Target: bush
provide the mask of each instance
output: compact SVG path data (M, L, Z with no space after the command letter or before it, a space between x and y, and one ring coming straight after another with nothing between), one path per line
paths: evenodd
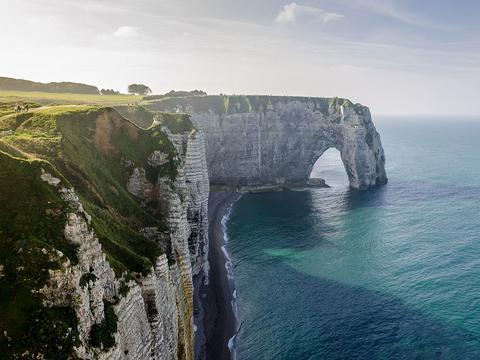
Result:
M82 288L89 284L90 281L95 282L97 279L96 275L94 273L90 272L89 273L83 274L80 279L80 285Z
M91 329L90 336L90 342L92 346L97 347L102 347L106 350L114 346L115 344L115 334L117 331L117 325L118 319L113 307L113 305L105 301L104 302L104 311L105 317L103 321L99 324L94 324Z
M112 89L101 89L100 93L103 95L120 95L120 92L118 91L116 91Z

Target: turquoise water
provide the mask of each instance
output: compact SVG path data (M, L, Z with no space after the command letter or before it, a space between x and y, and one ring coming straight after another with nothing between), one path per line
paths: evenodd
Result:
M480 359L480 122L459 119L455 121L378 119L375 124L381 135L387 158L388 185L368 192L350 191L344 182L343 168L339 173L338 162L330 156L318 170L334 187L330 189L244 195L235 206L228 225L229 249L233 258L240 320L243 324L237 340L238 359Z

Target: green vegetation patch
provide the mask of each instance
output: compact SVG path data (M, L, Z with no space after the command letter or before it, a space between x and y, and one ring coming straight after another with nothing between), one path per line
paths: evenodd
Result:
M0 90L0 103L8 103L25 102L51 106L56 105L86 105L103 105L101 106L123 105L141 100L141 96L135 95L121 95L107 94L103 95L99 94L77 94L65 92L58 93L54 93L38 91L34 91Z
M266 111L273 108L278 105L285 104L293 101L306 104L312 109L320 112L327 116L333 111L338 110L340 104L347 108L352 108L358 113L363 113L366 108L359 104L353 104L349 100L341 98L299 97L301 96L269 96L247 95L210 95L208 96L190 96L175 98L163 98L151 99L145 106L152 111L169 112L174 112L178 110L196 113L213 113L219 115L226 115L238 113L244 113Z
M195 113L207 113L212 112L219 115L225 114L226 112L224 96L191 96L189 97L165 98L157 101L153 101L145 105L149 110L164 112L175 112L179 109L190 109Z
M180 113L161 113L157 115L160 124L168 128L172 133L177 134L188 132L192 131L194 128L189 115Z
M142 106L134 105L128 106L115 106L114 109L124 117L143 129L147 129L151 127L155 119L159 120L160 124L167 127L171 132L176 134L180 133L189 132L194 128L189 116L183 113L169 113L152 111Z
M94 282L97 280L97 276L94 273L90 272L82 275L79 282L80 286L83 288L89 284L90 282Z
M142 106L134 105L129 105L127 106L115 106L114 109L120 114L124 117L143 129L147 129L152 125L154 118L155 113L147 109Z
M23 102L22 100L21 102L9 101L4 102L0 101L0 117L11 114L15 113L15 109L17 105L22 106L28 106L29 109L32 109L40 107L41 105L35 102L29 101Z
M188 97L195 96L207 96L206 92L201 90L185 91L178 91L172 90L162 95L149 95L144 97L143 99L146 100L156 100L168 98Z
M92 346L102 348L106 351L115 345L115 336L114 336L117 331L117 327L118 319L113 307L113 305L105 301L104 302L104 311L105 317L103 321L98 324L94 324L91 329L90 338L90 342Z
M119 115L113 108L99 108L95 106L66 106L51 108L34 113L17 115L0 119L0 129L5 128L13 130L13 134L0 137L0 148L11 153L21 154L50 161L72 184L80 198L86 210L92 217L92 224L112 267L119 277L126 271L145 274L150 270L156 257L165 252L166 244L160 247L139 233L140 228L152 226L157 227L162 231L166 230L166 224L162 221L163 215L158 209L158 204L152 203L150 208L143 206L141 202L127 191L126 185L134 166L145 169L147 179L154 185L159 175L168 177L173 185L179 164L176 151L173 145L158 127L147 130L141 128ZM153 167L148 162L148 157L155 149L167 154L167 162L159 167Z
M63 232L66 222L66 214L70 209L59 195L58 189L41 180L42 169L60 179L60 185L68 185L67 181L47 162L36 160L32 161L15 158L5 153L0 152L0 244L0 318L0 354L6 358L40 358L40 353L47 359L60 358L72 358L73 348L78 342L78 337L75 314L71 308L45 308L38 290L46 284L49 269L59 269L67 257L74 263L76 259L76 246L66 243ZM55 249L62 251L65 256L61 257L56 256ZM28 349L28 355L22 354Z

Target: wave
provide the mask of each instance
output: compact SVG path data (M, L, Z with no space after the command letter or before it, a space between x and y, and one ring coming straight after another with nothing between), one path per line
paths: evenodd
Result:
M227 225L229 221L232 212L233 206L235 202L233 202L227 209L225 214L221 220L224 244L221 248L226 260L225 263L225 268L227 272L227 276L230 287L232 290L232 295L231 306L233 311L234 319L234 328L237 329L238 318L237 291L235 285L233 270L233 262L231 257L227 250L227 246L229 239L227 232ZM236 360L236 345L237 331L228 341L228 348L230 352L232 360Z

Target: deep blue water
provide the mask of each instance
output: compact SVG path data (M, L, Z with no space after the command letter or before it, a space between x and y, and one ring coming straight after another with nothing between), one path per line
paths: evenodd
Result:
M229 249L233 258L240 319L243 323L237 342L238 359L480 359L480 121L423 119L391 119L376 119L376 126L381 135L387 158L388 185L366 192L350 191L344 182L344 171L335 157L328 156L316 171L335 187L329 189L244 195L234 208L228 225Z

